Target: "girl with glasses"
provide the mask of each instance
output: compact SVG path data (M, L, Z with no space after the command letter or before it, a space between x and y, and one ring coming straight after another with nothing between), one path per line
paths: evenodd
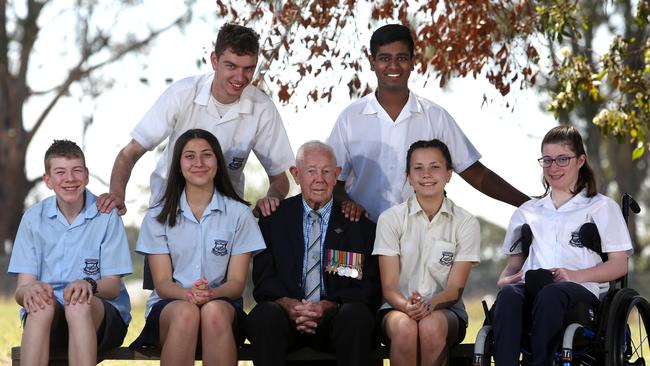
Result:
M550 130L543 139L541 147L542 156L538 161L542 167L544 194L525 203L513 213L504 241L503 252L508 257L507 263L498 280L499 291L492 316L495 340L494 358L497 366L519 365L519 355L524 323L530 324L530 365L549 365L553 363L553 356L561 341L564 318L568 311L583 303L595 308L607 292L610 282L626 274L627 270L627 258L632 252L631 240L619 206L611 199L597 192L594 173L590 167L579 132L573 126L559 126ZM607 254L607 261L603 262L600 255L588 247L588 243L583 243L579 235L580 228L586 223L595 223L601 239L602 251ZM528 224L532 232L532 243L527 257L518 241L522 235L523 224ZM530 272L539 269L547 270Z

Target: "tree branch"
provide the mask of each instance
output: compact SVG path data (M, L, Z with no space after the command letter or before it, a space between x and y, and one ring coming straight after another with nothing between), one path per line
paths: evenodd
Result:
M6 5L6 0L0 0L0 65L0 82L4 82L6 77L9 75L8 62L8 43L7 30Z
M29 0L27 4L28 10L26 17L18 22L22 24L22 33L20 57L20 64L17 78L20 86L25 86L23 93L26 93L26 77L28 69L31 52L38 35L39 29L37 21L43 7L47 4L48 0L41 1Z
M87 43L88 46L86 50L82 50L80 59L75 66L69 73L65 81L58 87L58 91L37 119L35 124L27 135L27 144L29 144L35 134L40 128L48 115L61 97L68 93L69 88L73 83L85 78L90 74L100 68L117 61L129 53L136 51L148 45L161 34L170 29L184 22L189 14L186 13L165 27L152 31L148 36L141 40L125 45L122 47L115 46L116 52L105 60L84 69L83 66L88 60L93 55L100 50L104 46L96 47L98 42L104 45L108 44L109 39L100 35L92 41Z

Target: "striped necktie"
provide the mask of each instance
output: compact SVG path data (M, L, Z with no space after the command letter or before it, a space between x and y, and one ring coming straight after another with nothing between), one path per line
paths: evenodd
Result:
M307 255L308 255L306 269L307 267L305 286L305 298L310 301L315 302L320 300L320 250L321 234L320 226L321 218L318 212L311 210L310 214L312 221L308 246Z

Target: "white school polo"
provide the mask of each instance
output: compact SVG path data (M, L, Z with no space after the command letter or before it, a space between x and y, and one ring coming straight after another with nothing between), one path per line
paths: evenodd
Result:
M394 205L404 202L413 192L406 179L406 156L408 149L413 142L420 140L440 139L449 147L455 172L461 172L479 160L481 156L453 119L442 107L411 92L408 100L395 122L391 119L372 93L354 102L341 113L327 141L334 149L338 163L342 168L342 172L338 179L346 182L346 191L351 198L367 209L371 220L376 221L381 212Z
M199 128L212 132L218 139L222 149L230 178L239 196L243 197L245 180L243 169L252 150L269 176L280 174L289 168L294 162L294 156L281 118L272 100L258 89L251 85L245 88L238 103L232 106L224 116L220 117L216 107L210 100L210 93L213 73L183 79L171 85L158 99L137 125L131 133L132 138L149 151L160 145L167 137L169 139L151 177L150 185L151 191L150 207L156 204L163 195L168 171L171 161L174 143L181 134L190 129Z
M480 226L478 220L468 212L456 205L449 199L445 198L439 211L430 222L413 194L406 202L390 208L381 214L378 221L373 255L399 256L400 265L399 286L401 293L408 299L415 290L428 300L445 289L452 265L456 262L480 263ZM467 323L468 318L462 299L450 308ZM390 304L384 302L381 309L390 308Z
M583 190L559 208L554 207L550 194L543 198L530 200L515 210L509 224L503 244L503 254L508 255L521 253L521 246L517 245L511 253L510 248L521 235L521 227L525 222L530 225L533 239L529 254L523 265L523 271L541 268L563 268L574 270L590 268L602 263L601 257L584 246L578 235L580 227L586 223L593 222L597 226L603 252L612 252L625 251L629 257L632 253L632 243L619 206L609 197L599 194L589 198ZM602 298L609 288L609 283L599 283L590 282L581 284L598 298Z
M98 211L95 204L96 196L86 189L84 207L71 225L57 207L55 196L48 197L27 210L23 216L15 240L8 269L9 274L32 274L40 281L50 284L53 288L55 299L63 305L63 291L69 283L88 277L98 280L108 275L125 276L132 273L132 266L129 248L123 223L116 209L104 214ZM130 323L130 299L122 280L118 297L107 301L115 307L126 324ZM21 318L25 310L21 309Z
M162 205L156 206L148 211L143 221L135 250L142 254L169 254L172 262L172 276L175 283L184 288L191 288L193 283L202 277L208 279L210 288L215 288L226 282L227 268L231 256L265 249L265 244L258 226L248 206L226 197L215 191L211 201L198 222L195 218L183 192L180 201L176 224L173 228L156 220L162 209ZM161 298L154 289L147 303L146 317L152 306Z

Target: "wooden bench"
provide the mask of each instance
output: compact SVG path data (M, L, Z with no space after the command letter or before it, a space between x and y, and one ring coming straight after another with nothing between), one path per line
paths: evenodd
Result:
M287 356L288 365L335 365L336 358L333 353L318 351L308 347L306 347L290 352ZM98 356L98 363L104 360L132 360L155 361L160 360L160 353L158 349L135 351L127 347L120 347L107 352L100 353ZM472 364L473 344L460 344L453 348L451 354L450 365L455 366L469 366ZM386 346L381 346L371 352L371 365L382 365L382 361L389 358L389 350ZM61 350L50 354L50 361L49 365L67 365L67 351ZM244 344L238 351L238 359L241 361L252 361L252 352L249 344ZM16 366L20 365L20 347L13 347L11 350L12 366Z

